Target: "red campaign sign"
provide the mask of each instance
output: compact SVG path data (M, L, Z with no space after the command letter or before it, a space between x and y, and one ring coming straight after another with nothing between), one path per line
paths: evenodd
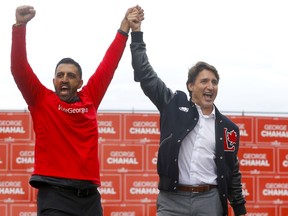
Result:
M248 213L247 215L264 216L276 216L277 214L277 207L272 205L257 205L253 206L249 205L246 205L246 209Z
M147 214L148 212L147 216L155 216L157 212L156 203L154 204L148 204L147 207Z
M124 128L125 134L124 139L127 140L132 140L136 141L137 140L143 142L159 141L160 137L159 115L157 114L125 114L124 117Z
M246 206L247 214L245 215L250 216L250 215L253 216L280 216L282 215L277 215L277 210L276 206L270 205L247 205L247 202L245 208ZM230 206L229 205L228 211L228 215L235 216L234 211L233 213L233 208Z
M157 164L158 152L159 146L158 144L154 145L147 144L146 147L146 159L147 157L146 162L147 167L146 170L148 171L157 172Z
M277 161L278 167L278 171L279 173L288 174L288 148L278 148L278 154L277 158L278 162Z
M0 112L0 141L31 141L33 132L31 117L29 112Z
M30 175L20 174L11 174L3 175L5 174L1 175L0 176L0 201L9 202L15 202L13 201L22 202L26 202L30 200L31 200L30 188L29 183L29 179Z
M34 144L16 144L12 143L11 146L11 154L10 158L11 168L12 171L20 171L33 172L34 170Z
M288 207L287 206L283 207L285 206L280 206L279 208L279 212L280 212L279 216L288 216Z
M154 174L125 174L124 179L124 197L125 201L136 202L148 203L155 202L157 198L159 192L158 187L158 175Z
M261 202L269 202L274 204L278 204L287 203L288 201L288 184L287 180L288 176L275 176L277 177L271 176L259 176L257 180L258 192L258 201Z
M253 143L254 141L254 117L242 116L227 116L239 127L240 139L240 143Z
M272 147L261 148L253 147L247 147L241 146L243 147L239 148L238 156L240 163L240 169L242 173L251 173L255 174L266 173L274 173L275 171L275 159L276 161L275 154L275 149Z
M123 205L115 204L104 204L102 205L103 209L103 215L106 216L141 216L145 215L145 211L144 206L143 204L132 205L134 204L121 204Z
M24 204L26 205L22 204L11 204L10 209L11 209L10 211L10 215L17 216L15 215L23 216L21 215L26 216L37 216L37 205L35 204L28 204L30 205Z
M122 193L123 195L122 188L122 181L121 174L101 174L101 185L98 189L101 195L101 201L102 203L115 202L120 202L122 199Z
M98 130L99 142L112 141L119 141L122 139L122 135L121 126L122 125L121 118L121 114L109 113L99 113L97 114Z
M254 203L255 201L256 193L256 189L255 180L254 176L242 176L242 191L245 198L248 203Z
M7 171L8 169L8 145L6 144L0 144L0 171Z
M106 144L102 144L101 147L102 147L101 154L102 154L101 159L101 167L102 171L106 171L125 172L130 171L139 172L143 172L144 170L144 149L143 145L137 145L135 144L131 145L117 144L119 145Z
M256 129L257 127L256 133L257 137L256 142L259 143L284 143L288 144L288 118L278 118L258 117L256 123Z
M0 204L0 215L3 216L8 216L7 205L5 204Z

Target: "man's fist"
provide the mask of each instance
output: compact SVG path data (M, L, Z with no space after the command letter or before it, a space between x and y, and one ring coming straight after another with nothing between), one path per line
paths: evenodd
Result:
M24 5L22 6L20 6L16 8L16 24L25 24L27 23L35 16L36 12L32 6Z

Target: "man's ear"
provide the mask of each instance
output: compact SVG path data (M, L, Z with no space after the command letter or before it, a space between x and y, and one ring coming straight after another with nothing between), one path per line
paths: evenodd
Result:
M83 80L80 80L79 84L78 85L78 89L80 89L81 88L83 84Z

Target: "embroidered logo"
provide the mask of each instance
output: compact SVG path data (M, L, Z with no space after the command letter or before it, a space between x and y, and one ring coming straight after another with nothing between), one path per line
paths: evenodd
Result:
M188 112L189 110L189 108L187 107L179 107L179 110L184 112Z
M230 131L229 132L227 128L224 128L224 151L233 151L231 152L235 151L235 147L237 140L237 134L234 130Z

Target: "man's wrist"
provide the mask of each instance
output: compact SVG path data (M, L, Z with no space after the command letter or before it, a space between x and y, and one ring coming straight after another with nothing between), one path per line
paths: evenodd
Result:
M128 37L128 33L120 29L118 29L118 32L122 34L123 34L123 35Z
M27 24L25 23L16 22L13 26L17 27L20 26L25 26Z

